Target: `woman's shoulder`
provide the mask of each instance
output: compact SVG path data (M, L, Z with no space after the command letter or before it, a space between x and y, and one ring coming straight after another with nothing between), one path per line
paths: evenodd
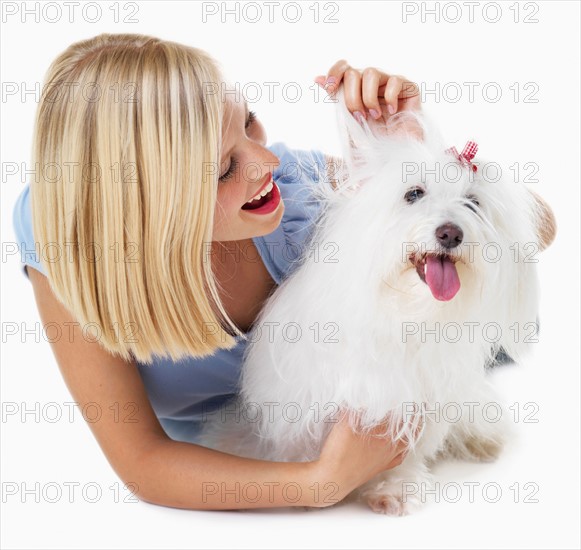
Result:
M278 285L290 273L305 249L309 246L316 222L321 210L321 203L318 192L319 186L329 185L326 165L328 156L318 150L294 149L281 142L276 142L267 148L279 158L280 163L273 171L273 178L279 189L285 208L281 223L272 233L253 239L269 272Z
M25 188L21 192L14 204L12 216L13 228L16 238L16 246L19 253L22 272L28 277L25 266L28 265L36 269L44 275L47 275L42 265L40 259L41 250L39 245L34 238L32 219L30 189L30 184L26 184Z
M273 172L276 181L283 185L295 185L308 184L314 181L320 181L325 175L325 154L318 150L308 150L293 148L282 142L276 142L266 147L279 158L280 164Z

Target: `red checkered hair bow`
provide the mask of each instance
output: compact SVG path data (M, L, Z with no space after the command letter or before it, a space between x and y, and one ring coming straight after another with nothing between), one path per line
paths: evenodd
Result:
M463 165L471 168L475 173L477 170L477 166L471 162L478 149L478 145L473 141L468 141L465 146L461 154L459 154L457 150L454 146L450 148L445 150L445 153L451 154Z

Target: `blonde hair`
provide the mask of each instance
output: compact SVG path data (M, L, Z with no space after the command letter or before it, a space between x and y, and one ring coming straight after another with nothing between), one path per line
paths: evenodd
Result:
M139 34L104 34L71 45L50 65L36 116L33 155L38 177L31 183L31 205L34 235L42 250L53 251L40 257L55 295L80 323L87 324L106 350L125 359L151 363L154 355L169 356L175 361L187 356L204 357L219 348L231 349L236 343L232 335L242 334L223 309L207 252L211 242L218 181L217 167L219 163L224 105L217 93L208 93L224 81L215 60L201 50Z

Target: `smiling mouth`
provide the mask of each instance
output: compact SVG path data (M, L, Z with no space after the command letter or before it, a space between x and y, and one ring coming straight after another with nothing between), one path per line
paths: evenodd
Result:
M263 185L259 192L242 206L241 209L252 215L268 215L278 210L282 201L280 191L271 174L269 181Z
M457 271L456 266L457 259L447 254L427 253L419 256L413 255L409 258L420 278L429 288L435 298L440 301L449 301L456 295L460 288L460 282Z
M257 193L257 194L244 204L241 208L245 210L251 210L259 208L269 202L273 197L274 182L271 175L269 182L263 186L262 190Z

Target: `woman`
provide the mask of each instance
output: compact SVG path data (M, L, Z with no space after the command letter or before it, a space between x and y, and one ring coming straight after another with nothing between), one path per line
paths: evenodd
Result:
M35 178L19 197L14 210L14 228L25 251L37 249L37 254L26 253L24 271L32 283L42 323L56 323L68 336L50 343L68 388L82 411L90 403L102 414L88 423L113 469L143 501L194 510L290 506L328 506L380 472L401 463L405 448L354 433L342 420L335 425L318 460L310 463L275 463L236 457L194 444L204 412L220 406L235 394L245 335L269 294L293 268L288 252L269 245L304 245L316 209L296 199L306 178L314 178L334 160L316 152L291 151L281 143L266 148L266 131L244 101L218 93L225 83L216 62L203 51L142 35L102 35L72 45L51 64L37 113L34 143ZM360 73L341 60L318 82L330 91L344 81L348 106L355 116L381 116L382 108L419 107L417 96L403 100L405 80L371 68ZM240 491L250 484L261 489L259 498L245 499ZM283 169L292 164L308 167L294 177ZM251 198L272 188L257 210ZM292 483L292 499L286 493Z

